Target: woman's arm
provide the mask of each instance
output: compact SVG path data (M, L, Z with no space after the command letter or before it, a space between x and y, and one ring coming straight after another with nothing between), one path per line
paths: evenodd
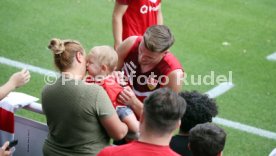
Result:
M0 87L0 100L2 99L10 93L10 92L16 88L21 86L24 85L29 82L30 78L30 74L28 70L24 69L22 71L14 73L10 78L4 85Z
M121 121L116 113L113 113L115 114L108 116L99 118L102 125L105 129L109 136L115 140L119 140L123 138L127 134L128 128L126 124L122 122Z

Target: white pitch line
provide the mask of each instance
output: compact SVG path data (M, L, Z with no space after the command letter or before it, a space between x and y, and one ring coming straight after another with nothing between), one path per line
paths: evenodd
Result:
M215 117L214 119L213 117L213 122L217 123L218 124L233 128L242 131L260 136L276 140L276 133L272 132L262 129L247 125L225 119L217 117ZM225 82L220 84L219 85L205 93L206 94L211 98L214 98L219 96L223 94L235 86L234 85L232 82Z
M272 53L272 54L267 56L266 59L272 61L276 61L276 52Z
M232 128L249 133L253 134L267 138L271 139L276 140L276 133L262 129L254 127L237 122L232 121L225 119L217 117L215 117L214 119L213 117L213 122L224 126Z
M225 119L217 117L213 119L215 123L219 124L232 128L249 133L276 140L276 133L254 127L237 122L232 121ZM18 68L25 68L33 72L38 73L42 75L46 75L53 76L53 74L57 74L56 72L46 69L41 68L31 65L23 63L9 59L2 57L0 57L0 63L3 64L10 66L12 66ZM234 86L232 83L226 82L227 83L222 83L218 86L212 89L205 94L207 94L211 97L216 97L224 93L230 89Z
M9 59L4 57L0 57L0 63L3 64L14 67L21 69L25 68L29 70L30 71L43 75L54 76L54 75L58 75L58 73L47 69L45 69L31 65L23 63Z
M235 86L234 85L232 82L223 82L225 83L221 83L217 86L205 93L206 94L211 98L214 98L219 96L223 94Z
M215 117L214 119L213 117L213 122L218 124L233 128L242 131L260 136L276 140L276 133L272 132L262 129L247 125L225 119L217 117ZM211 98L214 98L219 96L223 94L235 86L234 85L232 82L225 82L223 83L222 83L205 93L206 94Z
M274 148L272 152L271 150L271 154L270 152L269 156L276 156L276 148Z

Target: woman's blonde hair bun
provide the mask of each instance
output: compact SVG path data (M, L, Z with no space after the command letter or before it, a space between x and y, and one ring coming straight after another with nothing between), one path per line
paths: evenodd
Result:
M57 55L58 54L60 54L64 52L65 50L64 42L62 40L55 38L54 38L50 41L50 45L49 43L48 47L53 53Z

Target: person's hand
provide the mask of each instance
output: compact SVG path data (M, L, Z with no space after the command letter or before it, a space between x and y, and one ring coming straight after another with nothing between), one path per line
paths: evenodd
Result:
M118 101L124 104L131 106L136 104L139 100L136 96L135 94L129 86L123 88L125 89L120 93L118 97Z
M19 72L14 73L10 78L9 81L14 87L15 88L22 86L29 82L31 76L30 75L29 71L25 69L24 69Z
M0 156L10 156L11 155L11 151L10 150L6 150L9 144L8 140L7 142L3 143L5 144L0 148Z
M125 89L119 94L118 98L118 102L125 104L131 107L131 108L135 113L138 118L139 118L142 112L143 108L143 104L136 96L132 89L128 86L123 88Z

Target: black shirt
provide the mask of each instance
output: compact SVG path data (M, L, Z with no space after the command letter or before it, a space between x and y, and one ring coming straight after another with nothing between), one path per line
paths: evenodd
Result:
M188 136L178 135L176 135L172 137L170 144L170 148L177 153L183 156L192 156L192 152L191 152L188 147L189 139L188 141Z

